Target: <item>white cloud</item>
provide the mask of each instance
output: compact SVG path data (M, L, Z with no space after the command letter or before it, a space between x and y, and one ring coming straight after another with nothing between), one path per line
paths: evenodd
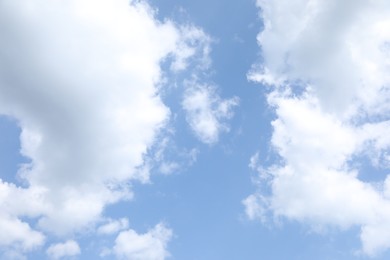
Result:
M53 234L64 236L93 227L102 217L102 212L107 205L132 198L129 182L135 180L146 183L149 179L149 172L136 170L144 161L145 154L157 139L157 134L165 125L171 112L161 101L159 90L162 78L160 63L171 57L177 70L186 68L191 55L187 53L186 44L193 49L205 36L199 28L175 25L171 20L159 21L154 17L154 11L145 1L109 0L34 1L18 0L7 0L0 3L0 57L0 113L15 118L21 129L21 153L32 161L20 168L19 173L24 183L22 188L8 183L0 182L0 204L1 210L0 223L15 230L14 235L0 237L0 244L6 247L18 242L27 250L42 244L45 235ZM31 218L36 225L29 226L21 217Z
M169 256L167 249L167 244L170 240L172 236L172 231L160 223L146 233L144 234L139 234L134 231L130 229L126 231L121 232L116 239L115 244L113 250L115 254L118 259L145 260L162 260Z
M250 79L274 86L268 97L269 104L275 109L276 119L272 122L273 132L271 143L282 160L265 170L273 176L267 183L271 189L271 195L265 196L266 202L256 199L257 193L248 197L244 203L249 218L263 218L264 206L277 217L284 217L300 221L314 228L323 228L329 225L344 229L355 225L361 227L362 251L367 254L375 255L390 247L389 238L390 201L386 194L387 188L385 179L381 184L361 181L360 175L365 170L355 163L355 158L367 156L375 167L389 168L387 161L390 144L387 132L389 124L388 120L390 92L390 79L387 72L389 67L389 51L387 47L390 41L389 26L390 5L385 1L368 2L364 1L311 1L307 0L285 1L264 1L257 1L260 8L265 27L258 37L264 60L261 67L255 66L249 75Z
M122 218L118 220L111 220L111 219L105 224L99 227L98 226L97 233L102 234L110 235L111 234L117 233L117 232L128 228L129 224L128 219L124 218Z
M297 81L311 85L311 89L319 98L323 109L329 112L344 113L354 111L362 106L366 109L370 108L370 112L374 112L374 106L382 112L380 108L385 109L387 105L381 94L388 92L386 84L390 79L386 72L389 64L387 43L390 36L387 29L390 25L388 15L389 4L385 1L378 1L374 3L367 3L363 1L344 1L340 3L336 1L310 1L306 0L283 3L276 1L269 2L260 0L257 2L262 11L265 28L258 36L258 41L261 46L264 60L263 73L256 72L251 74L253 76L273 84L286 80L293 83Z
M186 90L182 104L183 108L187 113L187 120L197 137L203 142L209 144L217 142L221 132L225 132L229 131L228 126L223 122L233 116L233 108L238 105L238 97L223 100L216 92L216 90L213 86L199 84L195 82L189 82Z
M191 26L184 26L180 28L182 40L177 46L175 54L175 58L171 65L171 70L178 72L187 69L191 65L196 65L195 68L199 70L203 70L208 69L211 64L210 56L209 55L211 50L210 45L212 40L204 31L199 28ZM196 58L197 62L190 64L189 60L192 61Z
M164 174L170 174L176 171L180 168L180 165L178 163L174 162L164 162L160 165L159 170L160 172Z
M70 257L79 255L81 251L79 246L77 242L73 240L68 240L67 242L54 244L49 247L46 252L50 259L60 259L64 257Z
M152 146L147 155L144 160L144 164L138 170L144 171L155 172L161 174L168 175L180 172L184 169L189 167L196 162L198 152L200 152L195 148L189 149L178 147L175 143L173 137L175 133L174 132L167 134Z
M12 184L6 183L0 180L0 208L2 209L0 215L0 230L3 230L0 234L0 247L13 248L20 252L29 251L41 247L45 241L45 236L40 232L33 230L28 223L26 223L14 217L18 215L31 216L36 216L42 209L39 202L42 192L38 189L33 189L27 190L19 188Z
M13 218L4 216L0 216L0 228L2 231L0 235L0 246L13 247L21 250L22 251L29 251L41 246L42 246L45 240L45 236L41 233L33 230L31 228L28 224L23 222L18 219Z
M252 156L251 156L249 165L248 166L253 170L257 170L259 166L259 152L257 152Z
M170 68L174 71L179 71L188 68L192 70L191 79L184 82L185 91L182 100L182 107L186 113L186 118L192 130L201 142L209 144L217 143L220 133L229 131L227 120L233 116L233 108L238 105L239 101L238 97L234 97L229 99L222 99L218 92L218 87L214 85L202 83L200 79L203 79L211 65L210 55L212 39L198 28L183 27L184 31L182 31L183 40L181 45L178 46L178 53L175 57L175 60ZM188 60L189 56L194 62L190 68Z
M263 196L260 194L252 194L242 201L242 202L245 207L245 212L247 216L250 220L254 220L258 219L264 222L266 221L267 205L267 199Z

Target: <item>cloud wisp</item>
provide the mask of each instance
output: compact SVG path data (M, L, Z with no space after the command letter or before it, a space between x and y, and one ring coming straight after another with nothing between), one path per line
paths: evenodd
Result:
M187 113L187 120L195 135L203 142L207 144L212 144L217 142L221 133L229 131L229 127L224 122L233 116L233 108L239 104L239 99L235 97L228 99L221 99L217 93L215 87L192 82L187 84L186 90L182 104L183 108Z

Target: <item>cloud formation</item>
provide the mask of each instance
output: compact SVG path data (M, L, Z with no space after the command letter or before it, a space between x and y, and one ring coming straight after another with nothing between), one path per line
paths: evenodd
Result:
M54 244L49 247L46 252L50 259L60 259L66 257L72 257L80 254L81 251L79 245L73 240L68 240L67 242Z
M143 164L146 151L156 142L157 134L169 120L170 110L163 104L159 94L162 78L161 62L172 60L172 70L185 70L193 53L189 50L206 37L200 29L190 26L179 26L168 20L161 22L155 18L155 11L144 1L109 0L45 1L7 0L0 3L0 114L15 118L21 130L21 153L31 161L22 166L18 172L23 182L22 186L0 181L0 225L9 230L9 236L0 236L0 246L16 248L23 252L31 250L43 245L46 237L52 234L65 237L92 227L100 220L107 205L132 198L131 181L147 182L150 177L148 171L140 171L136 168ZM101 227L100 232L108 233L117 228L114 222L111 226ZM48 253L56 255L58 246L48 248ZM121 222L119 226L127 226Z
M168 243L172 236L172 231L160 223L146 233L144 234L137 234L134 230L130 229L122 232L117 236L113 250L117 259L148 260L162 260L166 258L169 254L166 249Z
M113 234L117 233L117 232L128 228L129 224L129 223L128 219L124 218L120 218L122 219L115 220L109 219L106 224L103 225L98 227L97 232L98 234L107 235Z
M390 6L386 1L369 2L359 1L267 1L257 0L264 23L264 30L257 36L264 62L255 66L248 76L252 80L262 83L270 88L268 102L275 110L276 119L272 122L273 132L271 143L281 162L271 166L266 171L270 175L264 180L271 190L270 196L260 190L244 201L248 217L264 219L267 212L272 212L275 217L283 217L309 224L312 228L335 226L343 229L359 225L363 253L375 255L390 247L389 232L390 223L389 178L385 175L379 183L370 178L363 180L363 174L374 177L375 172L367 173L364 167L358 164L358 158L366 158L373 168L389 170L389 155L390 141L388 136L389 120L390 80L389 76Z

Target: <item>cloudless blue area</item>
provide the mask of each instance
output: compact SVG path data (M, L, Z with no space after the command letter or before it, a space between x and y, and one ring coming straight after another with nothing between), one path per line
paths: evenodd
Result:
M16 121L8 117L0 116L0 177L3 181L16 183L20 184L20 181L15 173L16 173L20 165L28 162L27 158L21 156L20 151L20 142L19 138L20 134L20 129L17 125Z

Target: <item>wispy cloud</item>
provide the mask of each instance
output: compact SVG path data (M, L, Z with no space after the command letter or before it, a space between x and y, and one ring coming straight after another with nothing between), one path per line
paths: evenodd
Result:
M208 144L217 143L220 133L229 131L229 127L223 122L233 117L233 108L239 104L238 98L236 97L229 99L221 99L217 92L215 87L207 85L203 85L195 82L188 82L182 105L187 114L187 121L198 138L203 142Z

